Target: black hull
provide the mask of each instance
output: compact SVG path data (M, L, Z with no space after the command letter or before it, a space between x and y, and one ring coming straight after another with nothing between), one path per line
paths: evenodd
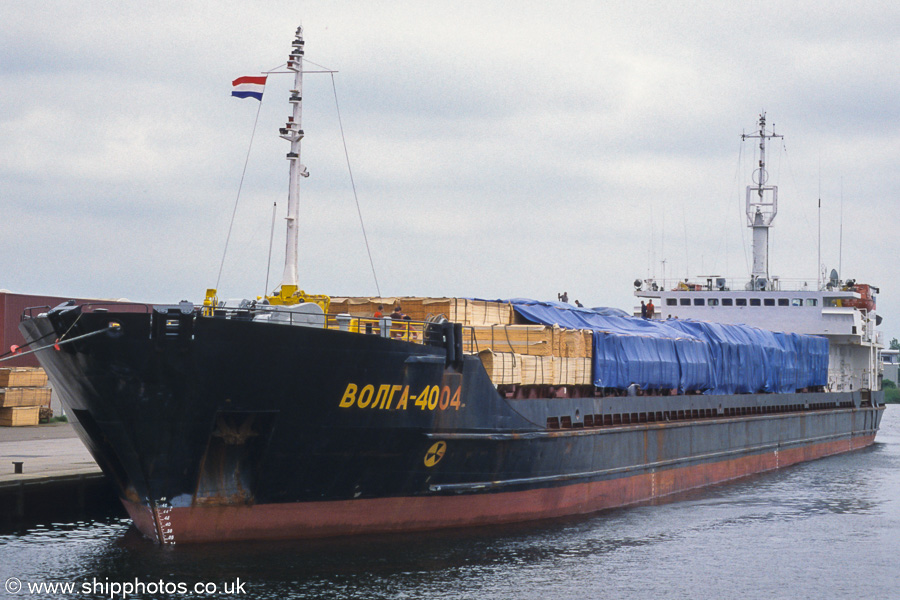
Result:
M497 392L476 356L456 355L450 346L419 344L357 333L205 316L190 311L110 313L75 308L24 320L21 327L28 341L91 335L37 354L97 463L117 484L123 501L145 535L162 542L315 536L473 525L551 517L622 505L872 444L884 408L879 393L814 393L714 396L709 395L508 399Z

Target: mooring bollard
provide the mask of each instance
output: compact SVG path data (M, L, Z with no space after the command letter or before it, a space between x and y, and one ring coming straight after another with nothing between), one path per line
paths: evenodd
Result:
M23 472L23 465L24 463L20 461L19 462L15 461L13 461L14 469L14 473L17 474L22 474Z

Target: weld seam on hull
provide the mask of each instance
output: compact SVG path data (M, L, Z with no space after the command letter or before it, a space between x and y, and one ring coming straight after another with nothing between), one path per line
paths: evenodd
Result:
M787 449L797 446L804 446L827 441L845 439L849 442L853 437L861 435L869 435L870 432L844 433L800 439L786 442L779 442L705 454L682 457L638 465L632 465L586 472L512 479L499 481L452 484L436 484L429 487L430 491L436 492L484 490L519 485L554 482L597 477L616 474L641 469L655 469L675 466L686 463L698 461L714 461L721 458L743 454L754 454L771 450L780 450Z

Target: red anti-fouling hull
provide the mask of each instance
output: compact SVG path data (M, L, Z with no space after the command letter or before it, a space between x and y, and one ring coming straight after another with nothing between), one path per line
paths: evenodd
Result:
M192 543L228 540L292 539L484 526L582 514L637 503L806 461L863 448L872 444L876 436L872 434L718 461L601 481L511 492L418 497L404 497L236 506L216 506L173 508L150 507L123 499L123 504L137 527L149 538L168 543Z

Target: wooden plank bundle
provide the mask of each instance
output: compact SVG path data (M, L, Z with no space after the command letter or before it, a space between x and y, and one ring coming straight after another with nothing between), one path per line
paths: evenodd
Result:
M514 311L511 304L506 302L477 300L462 298L424 298L421 303L426 315L442 315L450 321L460 323L466 326L508 325L514 323Z
M373 317L379 306L383 306L383 316L388 316L396 306L400 306L403 313L415 321L424 321L426 316L422 304L423 298L417 297L332 297L328 313L335 314L345 313L355 317L364 317L369 318Z
M527 355L548 356L553 355L554 341L554 333L553 328L541 325L495 325L493 326L476 326L464 329L464 351L473 352L479 352L485 349L490 349L496 352L510 352Z
M554 377L555 385L592 385L592 361L590 357L559 357L554 359Z
M0 407L22 407L46 405L50 402L51 390L48 388L30 388L20 387L18 388L0 388Z
M544 356L520 355L522 375L521 385L556 385L556 369L554 363L556 359L552 356Z
M49 405L50 401L51 390L47 387L47 377L43 369L35 368L5 368L0 370L0 426L21 426L38 425L42 406Z
M497 352L513 352L530 355L585 358L592 356L592 332L588 330L573 330L534 324L474 326L464 331L464 351L479 352L485 349L492 349Z
M37 368L21 368L0 368L0 388L15 387L40 387L46 385L48 380L46 374L43 369Z
M563 357L524 355L506 352L498 352L491 350L482 350L478 355L494 385L592 385L591 376L592 362L590 357Z
M336 314L349 313L349 298L343 297L330 297L329 310L328 312L331 314Z
M554 336L553 343L553 355L561 357L570 357L577 358L590 357L592 354L592 332L589 330L582 330L564 329L554 326L553 331Z
M501 385L520 384L522 377L522 371L521 367L522 363L521 357L512 353L504 352L497 352L490 350L483 350L478 354L490 378L495 385Z
M428 317L442 315L449 321L461 323L466 326L508 325L514 323L514 310L508 302L476 300L461 298L436 298L407 296L405 297L332 297L329 312L333 314L345 313L358 317L372 317L380 305L384 307L383 313L387 315L391 313L394 307L399 305L403 313L415 321L425 321Z
M14 407L0 408L0 426L29 426L38 425L39 421L40 406L34 406L32 407Z
M494 385L518 384L523 385L592 385L592 365L593 335L590 330L574 330L534 324L474 326L464 328L464 351L479 354ZM511 364L505 355L513 355L517 363L515 371L511 370Z
M380 304L384 307L383 311L384 316L390 314L394 306L398 304L398 298L392 297L337 297L331 299L329 312L333 314L346 313L358 317L372 317L377 310Z
M427 316L426 310L423 305L424 298L418 297L402 297L396 299L395 304L385 304L386 316L390 313L396 305L401 305L402 313L408 316L414 321L425 321Z

